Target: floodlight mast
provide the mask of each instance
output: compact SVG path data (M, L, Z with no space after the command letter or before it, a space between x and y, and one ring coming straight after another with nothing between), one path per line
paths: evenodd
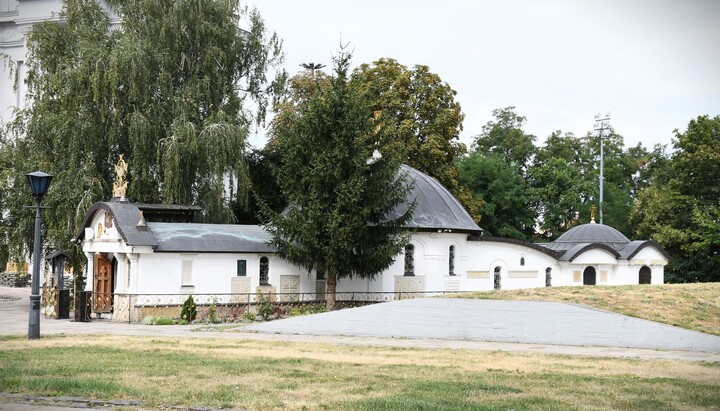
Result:
M327 67L323 64L318 64L314 63L310 62L312 63L304 63L300 64L300 66L306 69L311 71L311 75L313 80L315 79L315 70L318 70Z
M609 112L602 116L599 114L595 114L594 130L598 132L600 147L600 164L599 187L599 218L600 224L603 224L604 208L604 192L603 188L604 182L604 149L603 138L608 136L611 127L610 124L610 114Z

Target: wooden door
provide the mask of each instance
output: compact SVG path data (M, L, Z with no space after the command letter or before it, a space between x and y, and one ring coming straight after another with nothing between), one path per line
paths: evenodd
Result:
M588 267L584 270L583 277L583 285L596 285L596 271L594 267Z
M110 313L112 310L112 265L109 259L99 255L96 255L94 269L93 311L97 313Z

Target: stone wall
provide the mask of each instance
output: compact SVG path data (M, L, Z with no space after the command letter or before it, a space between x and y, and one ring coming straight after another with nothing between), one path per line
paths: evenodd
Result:
M13 287L28 287L30 284L31 275L27 273L11 272L2 272L0 275L0 286Z

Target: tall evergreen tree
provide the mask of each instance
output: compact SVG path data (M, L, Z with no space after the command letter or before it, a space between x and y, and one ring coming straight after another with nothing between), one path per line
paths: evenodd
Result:
M408 184L398 173L399 165L390 155L373 160L373 152L377 147L381 152L388 142L372 120L373 109L362 94L348 84L349 54L342 50L335 59L334 75L328 88L320 87L295 111L289 113L284 127L276 129L274 143L281 158L275 172L277 181L290 206L284 213L274 213L268 206L263 209L278 255L299 266L326 274L328 289L328 310L334 309L336 285L339 279L356 277L372 278L391 265L409 239L404 226L411 216L413 207L395 218L389 218L411 190Z
M93 202L110 198L113 165L122 153L130 165L128 197L135 201L192 204L200 205L204 210L200 220L224 223L233 219L230 202L244 203L248 176L244 163L246 138L252 119L244 105L251 100L257 108L256 120L262 121L269 100L283 78L283 72L271 79L268 73L282 61L281 43L274 34L268 34L257 11L240 6L236 0L190 1L106 0L108 6L122 21L116 28L111 28L109 13L94 0L65 0L60 18L63 22L46 22L35 25L28 38L29 57L27 85L31 106L17 117L12 127L13 137L6 140L2 149L11 151L8 178L0 182L7 190L18 194L5 202L3 213L11 224L4 227L18 255L32 238L32 231L19 222L32 219L23 208L29 198L23 174L38 169L54 174L53 185L44 203L50 207L45 216L49 242L66 249L85 212Z

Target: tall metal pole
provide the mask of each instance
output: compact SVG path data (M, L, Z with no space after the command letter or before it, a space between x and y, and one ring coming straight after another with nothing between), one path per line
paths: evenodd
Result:
M39 286L40 264L41 224L40 204L41 200L36 198L36 209L35 224L34 241L33 264L33 270L31 282L31 293L30 297L28 339L36 339L40 338L40 303Z
M599 177L600 183L599 188L600 186L599 199L599 218L600 224L603 224L603 217L604 191L603 187L604 179L604 153L603 134L601 130L600 137L600 172Z
M594 129L599 133L600 153L600 162L599 185L599 218L600 224L603 224L604 206L604 191L603 187L604 183L604 147L603 138L605 137L605 133L610 129L610 113L606 113L604 117L601 118L600 114L595 115L595 122Z

